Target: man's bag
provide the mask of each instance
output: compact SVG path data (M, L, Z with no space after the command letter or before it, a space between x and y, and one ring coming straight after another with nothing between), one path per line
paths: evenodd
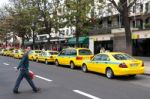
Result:
M29 75L31 79L34 79L35 78L35 74L30 70L29 71Z

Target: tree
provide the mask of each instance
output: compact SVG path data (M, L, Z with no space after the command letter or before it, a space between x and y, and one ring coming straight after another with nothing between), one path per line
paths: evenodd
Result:
M51 1L47 0L41 0L38 5L38 8L40 12L40 19L42 19L41 26L42 27L44 27L43 30L46 34L50 35L49 36L47 44L48 43L47 45L47 50L49 47L51 36L52 30L53 27L55 30L58 30L59 26L58 28L58 22L57 9L60 2L60 0L49 0Z
M38 13L39 15L37 8L37 4L36 0L11 0L11 2L13 6L7 6L6 8L9 14L9 15L13 17L12 24L13 22L12 27L13 25L12 31L16 33L15 34L21 37L22 39L22 48L24 45L24 41L26 37L31 37L31 33L33 29L33 22L35 26L36 21L37 23ZM35 29L33 32L33 37L32 35L33 41L33 47L34 49L35 38L34 40L35 36L34 33Z
M81 35L81 31L83 27L83 24L87 21L88 21L90 16L88 16L88 14L90 11L93 1L94 0L66 0L65 3L65 4L67 11L66 15L65 15L67 20L67 24L72 25L76 27L76 34L75 32L76 40L76 46L79 46L79 36Z
M107 0L111 2L121 15L122 17L122 21L125 29L125 33L126 45L125 44L126 48L126 52L130 54L132 54L132 46L131 31L130 26L129 15L129 11L132 6L138 1L136 0L119 0L118 5L115 0Z

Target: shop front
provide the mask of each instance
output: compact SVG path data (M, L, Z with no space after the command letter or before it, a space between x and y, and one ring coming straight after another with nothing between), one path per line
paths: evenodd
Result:
M79 37L78 44L79 42L79 46L77 47L81 47L88 48L89 44L89 37L85 37L87 36L83 37ZM74 37L69 39L68 39L67 43L69 47L75 47L76 45L76 38Z
M108 51L113 51L113 40L112 39L113 35L109 35L111 34L107 35L102 35L90 36L89 43L89 49L95 54L96 54L100 53L100 49L103 48Z
M149 57L150 55L150 31L143 31L143 34L142 31L138 33L134 33L132 36L133 42L133 55L136 56L145 56Z

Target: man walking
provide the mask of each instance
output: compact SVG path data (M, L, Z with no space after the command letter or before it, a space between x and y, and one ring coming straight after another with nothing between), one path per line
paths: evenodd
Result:
M22 59L19 64L17 68L17 71L20 70L20 73L16 81L13 91L15 94L19 93L18 89L23 78L25 78L28 82L32 88L32 89L34 92L38 92L39 90L40 89L36 87L33 82L29 75L29 63L28 54L31 49L30 47L27 47L26 52L22 58Z

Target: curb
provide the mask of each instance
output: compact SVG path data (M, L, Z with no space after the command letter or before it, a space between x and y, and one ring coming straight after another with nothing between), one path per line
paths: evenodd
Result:
M150 76L150 73L145 73L142 75Z
M147 75L150 76L150 71L145 71L143 75Z

